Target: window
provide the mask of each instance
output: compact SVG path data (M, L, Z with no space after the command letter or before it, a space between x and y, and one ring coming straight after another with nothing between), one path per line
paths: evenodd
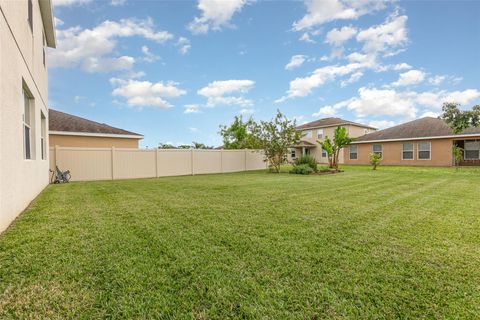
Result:
M369 130L368 129L364 129L364 134L368 134L369 132Z
M47 159L46 137L46 118L42 111L41 113L41 137L40 141L41 151L41 159L43 160Z
M42 49L43 51L43 64L45 68L46 65L46 58L45 47L46 43L44 31L42 29L42 35L43 45Z
M323 137L323 129L318 129L317 132L317 139L322 139Z
M32 151L33 147L32 145L34 140L32 126L34 123L34 115L32 103L30 96L26 90L23 90L24 104L23 124L24 140L24 159L32 159L33 157Z
M480 141L465 141L465 152L464 156L465 160L476 160L480 159Z
M381 155L380 156L382 160L383 158L383 148L381 144L373 144L373 148L372 149L373 153Z
M311 151L310 153L310 149L305 149L305 155L310 155Z
M308 138L312 138L313 134L312 136L312 132L310 129L309 131L305 131L303 135L304 137Z
M358 158L358 146L356 145L350 145L349 148L349 156L350 160L357 160Z
M327 156L327 152L322 148L321 154L322 158L326 158Z
M417 147L418 149L418 157L417 155L418 160L430 160L431 156L431 146L430 142L424 142L422 143L418 143Z
M414 147L413 143L403 143L402 148L402 160L414 160Z
M33 31L33 5L32 0L28 0L28 21L31 31Z
M295 158L296 156L296 151L297 150L293 149L291 151L291 158Z

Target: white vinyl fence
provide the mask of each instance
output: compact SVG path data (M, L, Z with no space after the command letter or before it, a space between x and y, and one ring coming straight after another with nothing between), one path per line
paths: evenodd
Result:
M254 150L212 150L192 149L188 150L178 149L132 149L110 148L85 148L57 147L50 149L50 167L53 171L56 165L62 170L70 170L73 181L128 179L188 175L234 172L265 169L266 165L262 152Z

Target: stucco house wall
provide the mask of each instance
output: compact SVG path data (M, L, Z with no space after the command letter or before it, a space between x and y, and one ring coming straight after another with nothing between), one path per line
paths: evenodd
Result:
M356 144L358 152L358 160L350 160L349 154L350 146L344 149L344 164L350 164L369 165L369 156L373 151L373 144L381 144L383 151L383 157L381 161L381 165L402 165L425 166L443 166L445 167L453 165L452 149L453 139L433 139L429 140L410 140L390 142L360 143ZM431 151L430 160L418 160L418 144L423 142L431 142ZM414 160L402 160L402 151L403 143L413 143L414 149Z
M49 134L50 140L49 144L51 148L52 147L58 146L63 147L77 147L100 148L108 148L112 147L121 148L139 148L139 139L127 138L102 137L84 136L62 135Z
M33 28L31 29L28 22L28 1L16 1L0 0L0 139L0 232L6 229L9 224L14 220L43 189L49 182L49 172L48 151L44 159L41 159L41 114L45 115L45 120L48 125L48 92L47 69L43 62L44 38L44 27L38 1L32 1ZM23 125L24 107L23 89L25 86L31 95L32 115L31 125L32 139L32 159L25 159L24 152L24 129ZM45 137L48 146L48 133Z

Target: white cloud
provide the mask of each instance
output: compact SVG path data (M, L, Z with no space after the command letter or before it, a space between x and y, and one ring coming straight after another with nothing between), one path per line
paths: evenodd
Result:
M437 76L431 77L428 80L429 84L436 86L440 85L446 78L446 76L436 75Z
M184 113L187 114L196 113L200 113L200 106L196 104L189 104L184 106L185 108Z
M64 23L64 21L56 17L54 17L54 24L57 28L57 26L62 26Z
M341 82L341 87L344 87L348 85L358 81L359 80L360 80L364 73L359 71L354 73L350 76L350 78Z
M333 46L337 47L343 45L343 43L355 36L357 33L357 29L353 27L349 26L345 26L340 29L335 28L331 30L327 33L325 42Z
M223 27L230 26L230 21L235 13L240 11L242 7L253 1L245 0L198 0L198 9L202 11L202 15L199 17L195 17L193 21L189 23L188 28L193 34L203 34L207 33L211 30L219 30Z
M172 105L164 99L172 98L176 98L186 94L185 90L178 88L178 83L170 81L165 83L161 82L153 83L148 81L126 80L116 78L112 78L110 81L115 88L112 93L113 96L119 96L127 99L127 104L130 106L168 108Z
M180 53L184 55L185 54L191 49L191 45L190 40L184 37L179 37L176 43L176 46L180 49L178 49Z
M190 127L189 130L190 132L195 133L199 131L199 129L195 127Z
M428 112L424 112L420 117L420 118L427 117L432 117L436 118L440 116L440 113L438 112L426 111Z
M398 71L411 69L413 67L406 63L399 63L401 64L397 64L393 66L393 70Z
M346 65L333 65L320 68L317 69L309 76L301 78L299 77L295 79L290 82L290 86L286 96L284 96L276 101L277 103L285 101L287 99L295 97L302 97L306 96L311 93L314 88L321 86L328 81L334 80L336 77L343 76L347 75L356 71L363 67L364 65L360 63L351 63Z
M254 109L250 108L242 108L239 112L240 114L245 115L250 115L254 113Z
M379 129L383 129L395 126L397 124L393 121L383 120L373 120L368 123L369 126Z
M416 118L417 112L421 109L427 108L428 112L433 108L439 110L444 102L457 102L463 105L469 104L480 97L480 91L473 89L469 89L462 91L456 91L452 92L444 91L428 91L424 92L406 91L399 92L394 89L387 89L367 88L363 87L358 90L358 96L342 101L334 105L333 109L337 110L345 107L355 112L358 117L375 116L394 116L401 117L408 120ZM325 110L331 110L330 108Z
M373 53L385 52L388 54L392 54L392 49L405 45L408 41L407 30L406 28L407 16L400 16L393 14L387 18L385 23L368 28L359 32L356 37L357 41L364 43L363 47L363 51Z
M83 5L93 1L91 0L53 0L53 2L54 6L58 7L63 6Z
M311 37L311 35L307 32L306 32L302 34L299 39L301 41L309 43L315 43L315 42Z
M296 55L292 56L289 62L285 67L286 70L291 70L302 65L307 59L308 57L304 55Z
M215 81L210 83L205 87L197 91L198 94L203 96L207 98L207 107L214 107L220 105L231 105L250 106L254 103L251 100L245 99L242 95L246 93L254 86L255 82L251 80L225 80L223 81Z
M356 19L365 14L385 8L385 1L371 0L354 1L344 0L304 0L307 10L307 14L301 19L293 23L293 30L299 31L321 25L327 22L337 20Z
M148 62L152 62L156 61L160 59L160 57L152 53L148 47L144 45L144 46L141 47L141 50L144 55L145 56L141 59L144 61Z
M125 4L126 2L126 0L111 0L110 4L113 6L121 6Z
M336 106L323 106L325 107L321 107L318 112L312 114L313 117L318 117L323 118L328 117L332 117L336 115L337 115L337 108L334 107Z
M425 72L418 70L410 70L408 71L400 74L398 80L392 83L393 86L405 86L417 84L424 81L426 75Z
M50 67L61 67L70 68L80 66L84 71L91 72L103 72L122 69L127 69L131 68L135 61L133 57L123 56L118 57L112 56L117 46L116 38L139 36L160 43L162 43L174 37L168 31L155 31L152 19L143 20L123 19L118 22L112 21L104 21L99 25L92 29L83 29L77 26L62 30L57 30L57 49L49 51Z

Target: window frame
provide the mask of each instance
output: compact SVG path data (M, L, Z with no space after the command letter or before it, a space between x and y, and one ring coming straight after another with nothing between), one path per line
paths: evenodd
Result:
M291 158L294 159L296 158L296 150L295 149L291 149L290 154Z
M417 142L417 160L426 161L428 161L432 159L431 142L429 141L425 141L427 142ZM428 159L422 158L420 156L420 152L425 152L428 150L420 150L420 145L423 144L428 144L429 146L429 151L428 149L429 154L429 158Z
M40 111L40 138L41 156L41 160L48 160L47 143L47 132L46 134L47 128L47 119L43 111Z
M478 140L465 140L464 143L464 160L470 160L468 161L476 160L480 160L480 141ZM467 151L478 151L478 158L467 158L466 155ZM467 149L467 143L470 142L478 144L478 149Z
M349 160L358 160L358 145L350 145L349 148ZM357 148L355 150L357 151L353 152L352 152L351 148L353 147ZM356 157L354 158L351 157L352 153L356 155Z
M308 139L312 139L313 137L313 130L307 130L306 132L305 130L303 136Z
M324 135L324 133L323 129L317 129L317 139L323 139ZM318 134L321 133L320 135Z
M34 160L34 155L33 151L34 143L33 145L34 136L32 132L32 121L34 121L34 117L32 117L32 105L31 100L32 102L31 96L25 86L22 88L23 104L22 122L23 140L23 146L24 160ZM27 128L28 130L28 143L27 140Z
M328 156L327 152L322 148L321 149L321 157L323 158L327 158Z
M402 143L401 158L402 160L406 161L410 161L415 160L415 146L413 142L408 142L406 143ZM412 158L410 159L404 157L404 153L407 152L411 152L412 154ZM405 151L404 146L408 144L408 145L412 145L412 150L406 150Z
M380 153L381 157L380 160L383 160L383 144L375 143L373 144L372 145L372 153ZM375 151L375 147L376 145L381 147L381 151Z

